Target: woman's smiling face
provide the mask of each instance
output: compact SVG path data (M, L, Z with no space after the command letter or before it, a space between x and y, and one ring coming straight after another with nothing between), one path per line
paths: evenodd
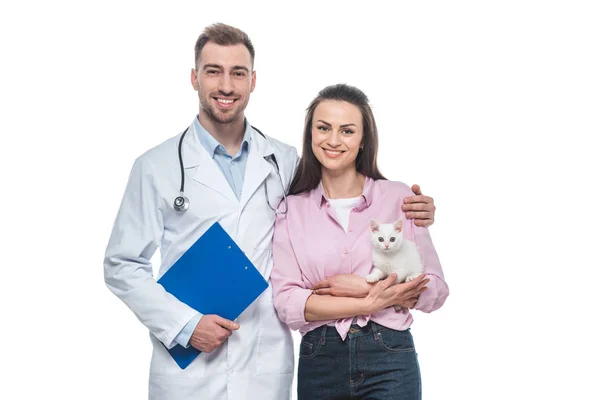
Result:
M312 121L312 151L324 169L337 173L344 172L349 169L355 169L355 162L362 144L363 132L362 114L358 107L348 102L335 100L324 100L315 109Z

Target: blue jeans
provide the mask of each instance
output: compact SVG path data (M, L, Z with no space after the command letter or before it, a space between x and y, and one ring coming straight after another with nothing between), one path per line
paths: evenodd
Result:
M421 400L421 380L419 367L412 337L410 330L400 331L389 329L370 321L364 328L353 324L344 342L334 327L322 326L304 335L300 345L298 373L298 400L401 400Z

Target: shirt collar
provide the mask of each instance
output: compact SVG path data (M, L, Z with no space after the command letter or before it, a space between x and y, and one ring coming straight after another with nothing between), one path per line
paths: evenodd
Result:
M362 194L361 195L362 200L361 204L357 208L359 211L370 206L372 202L374 189L374 180L369 177L365 177L365 180ZM327 199L322 186L322 181L316 188L311 191L311 196L319 208L322 208L322 205L327 202Z
M198 115L194 119L193 126L196 133L202 145L207 151L213 159L215 154L218 151L225 153L226 151L223 145L214 138L199 122ZM234 158L240 155L244 151L248 151L249 147L249 143L251 139L251 126L245 118L245 130L244 135L241 146L239 151Z

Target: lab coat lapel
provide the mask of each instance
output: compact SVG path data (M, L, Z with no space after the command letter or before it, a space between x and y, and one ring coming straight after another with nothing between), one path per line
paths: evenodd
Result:
M182 148L182 152L185 170L187 171L186 176L192 176L193 180L214 190L223 196L229 199L237 202L237 198L223 174L211 156L202 145L192 125L186 134Z
M240 205L242 209L259 188L272 170L271 164L263 157L273 154L273 150L268 141L263 136L259 134L253 128L251 135L250 149L246 166L242 194L240 201ZM265 195L261 191L260 195Z

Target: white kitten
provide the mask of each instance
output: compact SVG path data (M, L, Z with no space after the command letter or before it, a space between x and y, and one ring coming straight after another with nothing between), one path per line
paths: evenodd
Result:
M397 278L396 283L407 282L422 274L424 270L419 252L415 243L409 240L404 240L402 228L402 220L400 219L392 224L380 224L375 220L371 220L372 240L372 258L373 268L371 273L366 276L366 281L370 283L376 282L385 278L392 273L397 273Z

